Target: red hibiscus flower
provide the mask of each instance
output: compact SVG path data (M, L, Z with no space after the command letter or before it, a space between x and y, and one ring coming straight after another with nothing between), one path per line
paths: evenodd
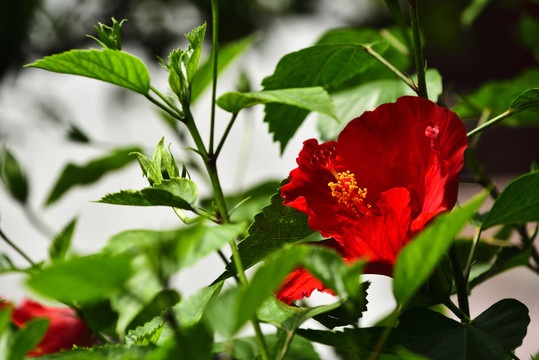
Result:
M27 353L28 357L42 356L42 355L59 352L64 349L72 349L74 344L81 347L89 347L95 344L96 340L92 335L91 329L81 320L77 317L72 309L66 308L46 307L36 302L29 300L25 300L20 306L14 309L11 315L11 320L19 327L24 327L25 323L35 318L47 318L50 320L48 329L36 348Z
M398 99L396 103L384 104L351 121L340 134L337 140L320 144L314 139L306 140L297 160L298 167L290 172L290 182L282 187L281 193L285 204L307 214L309 227L329 239L318 244L336 249L347 262L361 258L369 261L365 272L391 276L397 255L402 247L436 215L453 207L457 199L458 173L463 165L463 153L468 144L465 127L456 114L423 98L406 96ZM310 295L315 290L332 292L303 269L298 269L287 277L277 293L278 298L288 303Z

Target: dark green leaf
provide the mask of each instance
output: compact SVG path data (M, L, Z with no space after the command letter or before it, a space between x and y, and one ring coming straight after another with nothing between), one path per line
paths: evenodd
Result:
M112 308L110 299L105 299L89 304L84 304L79 310L85 322L94 332L98 332L102 335L106 336L113 340L119 340L118 335L116 332L116 327L118 319L118 314Z
M539 109L539 88L532 88L534 89L529 89L524 92L514 99L509 108L515 113L531 109Z
M311 236L316 236L314 232L308 227L306 215L295 209L282 204L284 199L280 195L280 191L271 197L271 203L263 208L261 213L256 215L254 221L248 229L248 236L238 244L239 252L245 269L249 268L263 259L267 256L279 250L286 244L291 244L304 241ZM225 273L219 279L230 277L235 273L235 269L230 266Z
M254 36L249 36L238 41L220 46L219 47L218 74L220 74L226 67L232 63L235 58L251 47L254 42ZM191 100L193 103L210 84L212 80L212 69L211 58L208 58L205 62L201 63L196 72L192 81Z
M299 329L296 334L313 342L324 344L343 350L349 351L360 355L360 358L367 358L372 352L376 345L378 340L383 332L390 329L382 327L372 327L370 328L359 328L353 329L349 328L345 328L341 331L314 330L308 329ZM397 331L391 329L388 338L382 350L382 354L395 354L404 344Z
M129 329L133 329L138 326L142 326L156 317L160 315L167 309L179 303L181 299L180 294L176 290L170 289L163 289L159 288L159 292L156 293L154 297L147 301L145 305L139 312L136 316L129 324L126 328Z
M136 57L127 53L120 51L107 49L99 50L92 49L90 50L71 50L63 53L45 57L33 63L25 66L39 68L54 72L77 75L83 76L111 83L134 91L144 95L149 92L150 78L149 73L146 67L142 61Z
M74 230L77 222L77 218L74 218L71 222L66 225L62 231L55 236L49 248L49 256L52 262L59 261L63 261L68 250L70 246Z
M490 112L491 118L507 111L514 100L525 91L532 88L536 88L539 81L539 70L535 69L531 69L512 79L504 80L492 81L482 86L476 91L469 95L452 109L462 118L470 118L479 117L485 109ZM521 111L502 122L507 125L537 125L539 117L536 112L528 111Z
M293 88L242 93L234 92L230 92L223 95L217 100L217 104L223 109L232 113L236 113L245 108L260 104L277 103L289 105L311 111L315 111L329 116L336 119L335 108L331 99L327 92L321 87L306 87L304 88Z
M49 318L37 318L26 322L24 327L18 329L18 331L13 335L7 356L7 360L19 360L25 357L26 353L36 347L44 335L49 325Z
M498 254L494 263L483 272L472 279L469 286L472 288L492 277L515 267L528 265L531 253L531 248L524 249L514 246L510 247L503 247Z
M539 38L539 23L537 20L537 15L525 12L522 12L519 21L519 32L520 38L524 44L534 55L538 60L539 56L539 45L536 39Z
M405 83L400 80L394 79L383 79L360 84L360 85L333 93L331 95L337 109L337 113L338 123L326 116L319 116L317 126L321 139L325 141L336 139L339 134L350 121L367 111L373 110L380 105L386 103L394 102L400 97L406 95L416 95ZM442 80L437 70L433 69L429 69L426 74L427 86L429 90L429 96L432 101L436 102L442 90Z
M4 184L11 195L18 201L23 204L25 204L27 199L29 190L28 187L28 180L19 163L6 146L1 150L0 157L0 179Z
M497 225L512 224L521 224L532 221L539 221L539 171L534 173L526 174L512 181L506 187L495 202L481 228L486 229Z
M116 149L107 156L95 159L82 166L71 164L67 165L62 172L53 189L47 198L46 205L50 205L55 202L73 187L83 185L94 183L109 172L121 169L135 159L127 154L138 151L140 149L131 147L133 148Z
M520 346L525 335L530 321L527 307L515 299L504 299L493 305L468 324L462 324L446 317L439 313L426 309L415 308L407 311L400 318L399 330L411 349L430 358L437 360L486 359L505 359L509 352Z
M397 303L402 305L406 304L429 277L437 264L452 243L454 238L460 231L486 198L487 193L483 192L470 201L462 207L454 210L450 213L439 216L436 220L411 241L399 254L395 268L395 272L393 284L393 290Z
M133 190L123 190L117 193L108 194L97 202L118 205L141 206L166 206L189 210L191 210L196 207L198 199L198 191L195 183L189 179L177 178L167 180L162 180L160 184L145 188L139 191Z
M110 257L88 256L84 257L71 259L64 262L55 264L33 275L29 278L27 283L32 289L41 294L58 300L62 302L69 303L74 301L82 303L90 303L107 297L114 291L121 288L130 275L131 272L129 260L121 257Z

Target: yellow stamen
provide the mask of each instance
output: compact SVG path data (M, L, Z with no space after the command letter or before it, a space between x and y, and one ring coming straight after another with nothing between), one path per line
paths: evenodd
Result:
M370 205L363 203L367 195L367 188L362 189L357 186L357 182L354 174L348 171L337 173L333 169L332 173L338 182L327 183L331 190L331 195L337 199L338 203L342 204L353 211L354 211L357 216L363 215L364 216L370 215Z

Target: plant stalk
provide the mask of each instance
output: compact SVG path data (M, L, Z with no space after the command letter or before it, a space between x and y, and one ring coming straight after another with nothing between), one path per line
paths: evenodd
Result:
M463 274L460 270L456 249L455 245L453 244L450 249L449 253L449 257L454 279L457 292L457 297L460 310L469 318L470 316L467 287Z
M10 246L25 259L29 262L32 267L36 266L36 264L31 260L29 256L16 245L5 235L1 229L0 230L0 237L2 237L6 243Z
M428 94L426 85L425 70L425 66L422 49L418 17L417 6L416 0L408 0L409 9L412 32L413 40L413 48L416 69L418 78L419 97L420 96L428 99Z
M487 128L513 115L513 111L510 109L505 112L486 122L467 133L468 138L469 138L477 134Z
M378 61L385 66L402 80L415 92L419 95L419 89L410 78L409 78L395 67L384 58L380 54L374 50L369 46L364 46L364 50Z
M216 159L219 155L222 148L231 129L238 115L238 113L233 113L232 117L228 124L215 152L214 156Z
M211 0L212 16L212 51L211 55L212 61L212 70L213 74L212 83L211 118L210 130L209 153L213 155L214 145L215 114L216 106L216 90L217 86L218 64L218 28L219 24L218 13L218 0Z

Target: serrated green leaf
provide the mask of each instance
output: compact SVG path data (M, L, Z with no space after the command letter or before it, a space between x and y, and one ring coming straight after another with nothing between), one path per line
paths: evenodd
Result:
M273 103L277 103L289 105L311 111L315 111L329 116L336 119L335 108L331 99L327 92L321 87L307 87L303 88L299 88L261 91L244 93L230 92L223 95L217 100L217 104L223 109L232 113L236 113L245 108L260 104Z
M380 105L386 103L395 102L399 97L407 95L416 95L414 91L401 80L391 79L384 79L363 83L360 85L330 94L336 106L339 123L326 116L322 115L318 117L317 127L320 137L324 141L333 140L337 138L339 134L350 121L367 111L373 110ZM427 88L429 89L429 97L432 101L436 102L442 91L442 80L440 75L436 69L429 69L426 73Z
M398 304L405 305L429 277L437 264L452 243L455 237L465 225L486 198L487 193L483 192L458 209L454 209L451 213L441 215L436 219L407 245L402 250L398 256L395 271L393 285L393 292Z
M512 224L521 224L532 221L539 221L539 172L534 172L522 176L509 183L495 202L483 223L482 227L484 230L497 225Z
M95 182L108 173L120 169L124 167L135 159L127 154L138 151L138 148L131 147L131 148L116 149L106 156L95 159L82 166L72 164L68 164L63 170L60 176L56 182L46 201L45 205L49 206L58 200L73 187L90 184Z
M206 29L206 22L204 24L194 29L186 35L186 37L190 44L186 52L187 56L186 58L185 65L187 73L187 79L190 84L197 68L199 60Z
M148 179L150 185L161 182L163 178L161 172L153 165L152 161L145 156L139 152L131 152L128 154L136 156L144 176Z
M218 75L240 55L253 45L255 38L254 36L249 36L234 42L219 46ZM196 71L192 81L191 96L191 100L193 103L210 84L212 80L212 73L211 58L208 58L207 60L200 64Z
M18 329L11 340L7 356L7 360L19 360L25 357L26 353L36 347L46 332L50 321L48 318L36 318L25 323L24 327Z
M55 236L49 248L49 258L54 262L59 261L63 261L68 250L70 246L74 230L77 222L77 218L75 218L67 224L62 231Z
M463 99L460 103L451 109L456 112L462 119L469 118L479 117L485 109L490 112L491 117L501 114L508 110L512 102L528 89L536 88L539 83L539 70L535 69L531 69L511 79L492 81L485 84L477 90ZM537 125L539 118L535 112L527 111L521 111L502 122L507 125L519 125L523 126L530 125Z
M18 161L7 147L4 146L0 153L0 180L2 181L13 198L23 204L27 201L29 189L28 188L28 180Z
M28 279L27 284L30 288L43 295L67 303L77 302L84 303L91 303L107 297L114 291L120 289L131 274L131 268L129 260L125 258L119 257L87 256L88 257L75 258L44 268L41 272L34 274Z
M108 49L99 50L92 49L88 50L71 50L63 53L45 57L31 64L26 65L25 67L35 67L54 72L77 75L104 81L129 89L144 95L148 93L150 84L150 78L148 70L142 61L133 55L120 51Z
M539 88L535 88L531 89L528 89L513 100L509 108L515 113L526 110L535 109L539 109Z
M243 265L245 269L249 268L271 254L281 249L284 245L297 243L305 240L312 236L317 236L315 232L308 227L306 215L295 209L282 204L284 200L280 195L280 190L270 198L270 204L262 208L262 212L256 215L254 221L247 230L248 236L238 244L238 248ZM222 275L219 279L224 279L231 276L236 272L232 265L227 268L227 272Z
M515 299L504 299L493 305L468 324L463 324L448 318L437 312L431 310L418 308L409 310L400 317L400 323L398 327L405 340L412 350L431 358L443 360L490 359L505 359L509 352L520 346L525 335L530 321L527 307Z
M125 190L115 193L106 195L97 202L115 205L142 206L168 206L188 210L192 210L197 206L198 198L198 191L195 183L188 179L175 178L170 180L164 180L159 184L154 184L154 186L145 188L139 191L133 190Z
M145 325L137 327L136 329L129 331L125 338L126 345L136 344L137 345L143 345L156 344L160 336L165 324L164 320L157 318L155 319L158 321L154 322L146 323Z

